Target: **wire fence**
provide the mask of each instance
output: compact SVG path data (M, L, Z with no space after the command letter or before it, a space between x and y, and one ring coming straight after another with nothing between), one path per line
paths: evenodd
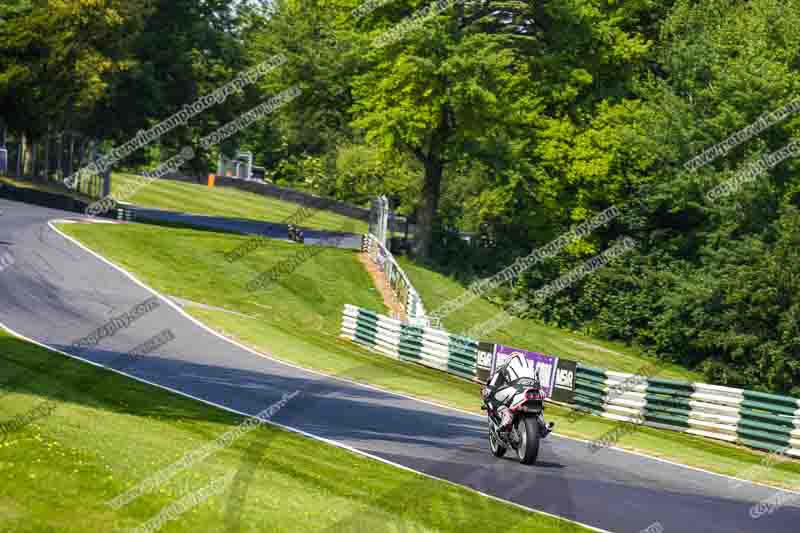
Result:
M8 132L0 137L0 175L18 180L41 184L70 191L64 184L64 179L80 168L87 165L100 156L100 142L74 131L63 131L35 140L29 140L24 136L15 132ZM80 194L93 198L102 198L105 194L105 175L94 175L82 181L77 190Z

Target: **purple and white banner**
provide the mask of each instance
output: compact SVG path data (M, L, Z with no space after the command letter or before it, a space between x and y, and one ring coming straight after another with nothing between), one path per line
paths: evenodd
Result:
M556 372L555 372L558 362L557 357L506 346L497 344L494 353L494 358L492 362L491 375L500 366L504 364L517 354L521 354L527 359L534 362L535 366L535 371L538 373L541 384L547 398L552 396L554 385Z
M517 354L522 354L525 358L534 362L534 367L539 373L541 383L547 398L555 401L569 404L573 403L577 370L577 362L558 357L487 342L480 342L477 349L476 366L476 376L481 383L487 383L496 370Z

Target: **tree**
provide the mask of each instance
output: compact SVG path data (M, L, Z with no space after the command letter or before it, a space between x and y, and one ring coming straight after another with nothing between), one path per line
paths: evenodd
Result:
M46 4L18 1L4 7L1 15L7 22L0 26L0 112L11 129L19 131L27 138L39 138L53 125L58 127L89 113L110 88L106 77L126 69L126 62L119 56L115 43L122 37L121 31L128 20L135 17L140 1L126 2L119 0L81 1L53 0Z

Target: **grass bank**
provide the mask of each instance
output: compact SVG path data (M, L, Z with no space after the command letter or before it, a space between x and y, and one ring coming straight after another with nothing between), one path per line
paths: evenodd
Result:
M249 219L277 223L282 222L302 207L298 204L231 188L221 187L210 188L204 185L166 180L155 180L140 189L132 196L123 200L141 206L197 214ZM353 224L353 233L365 233L368 229L368 223L321 209L318 213L297 224L306 227L323 230L339 231L348 224ZM132 182L138 180L135 176L124 174L114 174L112 182L112 194Z
M163 526L161 532L238 531L296 532L299 525L303 531L384 532L458 531L491 528L500 515L527 531L564 532L564 522L491 500L452 484L437 481L269 426L256 428L127 505L116 509L105 503L239 425L244 418L75 360L62 361L63 356L18 339L0 329L0 372L4 382L0 407L0 423L18 419L39 406L48 405L46 415L13 431L0 433L0 532L54 532L115 531L141 527L184 498L196 494L200 503ZM246 485L234 480L203 501L201 491L216 481L241 472ZM57 364L58 373L48 371Z

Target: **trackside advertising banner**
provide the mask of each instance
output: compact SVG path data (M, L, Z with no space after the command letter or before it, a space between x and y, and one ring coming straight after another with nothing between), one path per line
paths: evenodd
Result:
M476 368L476 377L480 382L485 383L489 380L494 357L495 344L480 342L477 349Z
M534 362L547 398L564 403L572 403L574 394L577 362L563 359L557 357L498 344L480 343L478 348L477 367L477 377L485 382L498 368L506 363L517 354L522 354L525 358Z

